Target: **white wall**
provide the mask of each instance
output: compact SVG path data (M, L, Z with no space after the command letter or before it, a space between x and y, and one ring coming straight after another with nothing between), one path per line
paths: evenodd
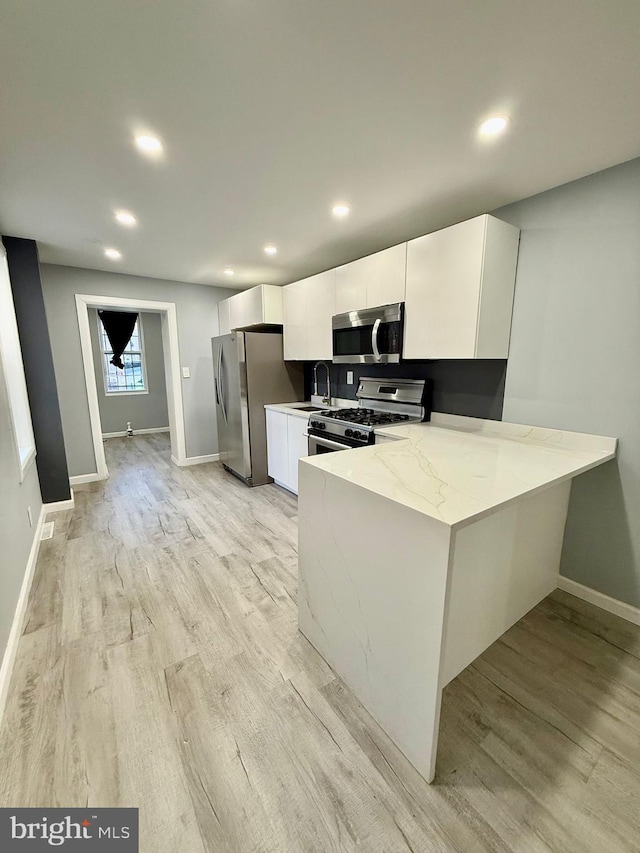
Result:
M12 429L8 397L0 360L0 574L0 662L4 654L27 564L42 504L36 464L32 464L26 474L24 481L20 484L20 473ZM30 505L34 527L29 524L27 509Z
M42 268L42 284L59 394L64 435L70 476L96 472L75 302L75 294L79 293L171 302L176 304L181 365L190 368L191 378L182 380L187 456L199 456L217 452L217 435L214 400L211 337L218 334L217 302L236 292L220 288L46 264Z
M503 420L619 437L619 459L574 480L565 538L561 571L565 576L633 605L640 607L640 158L498 210L496 215L522 228L516 286L510 355L507 368Z
M142 341L146 371L147 393L139 394L107 394L105 389L103 357L99 332L99 323L97 309L89 308L89 321L102 433L123 432L126 428L127 422L131 422L134 430L162 428L168 428L169 422L161 322L161 317L159 313L140 312L138 322L139 326L142 330Z

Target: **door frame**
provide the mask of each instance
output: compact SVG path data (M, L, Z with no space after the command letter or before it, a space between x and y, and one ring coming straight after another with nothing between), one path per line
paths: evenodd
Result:
M105 457L90 329L89 308L104 308L116 310L159 313L161 317L162 336L171 444L172 461L179 466L186 464L186 445L182 388L180 378L180 362L176 305L172 302L163 302L98 295L75 294L75 298L93 444L96 466L95 479L102 480L109 476Z

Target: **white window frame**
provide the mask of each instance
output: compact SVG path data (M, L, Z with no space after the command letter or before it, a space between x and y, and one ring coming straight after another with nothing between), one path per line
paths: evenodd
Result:
M9 272L4 246L0 243L0 340L1 366L8 397L11 423L19 469L19 483L23 482L29 469L35 460L36 450L21 349Z
M149 394L148 377L147 371L145 345L143 331L142 314L138 313L137 323L138 327L138 335L140 343L140 350L144 381L146 386L145 390L132 391L130 390L109 390L105 356L107 351L103 349L103 328L99 313L100 312L96 310L98 326L98 339L102 368L104 389L106 397L111 397L145 395Z

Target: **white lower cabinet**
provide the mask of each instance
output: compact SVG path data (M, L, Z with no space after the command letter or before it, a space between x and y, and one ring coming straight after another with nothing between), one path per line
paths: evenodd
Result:
M266 414L268 474L278 483L286 485L289 479L288 443L288 424L289 416L284 413L267 409Z
M309 419L296 416L287 416L288 420L287 434L288 444L287 448L288 456L288 488L292 491L298 494L298 462L300 458L308 456L308 438L307 436Z
M298 490L298 460L308 455L308 440L306 436L308 428L308 418L267 409L266 413L267 437L268 474L279 485L297 494Z

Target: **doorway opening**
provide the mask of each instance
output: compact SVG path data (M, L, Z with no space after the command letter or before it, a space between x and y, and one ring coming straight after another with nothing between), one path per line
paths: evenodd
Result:
M186 462L186 448L183 405L181 383L176 308L174 303L112 297L76 294L76 303L94 452L96 463L96 473L91 479L104 479L108 477L103 441L105 435L123 432L103 427L102 419L105 413L104 401L101 409L101 396L106 397L111 387L116 393L133 394L145 394L148 390L148 375L144 368L144 352L141 347L131 351L131 368L121 391L115 390L118 382L123 380L108 375L107 368L102 366L104 351L100 344L97 311L103 309L135 312L139 314L139 336L134 342L138 347L144 336L144 316L159 316L162 354L166 386L166 410L171 441L171 458L174 463L182 467ZM101 377L104 388L97 388ZM154 424L150 427L159 427L164 425ZM126 433L126 420L123 427Z

